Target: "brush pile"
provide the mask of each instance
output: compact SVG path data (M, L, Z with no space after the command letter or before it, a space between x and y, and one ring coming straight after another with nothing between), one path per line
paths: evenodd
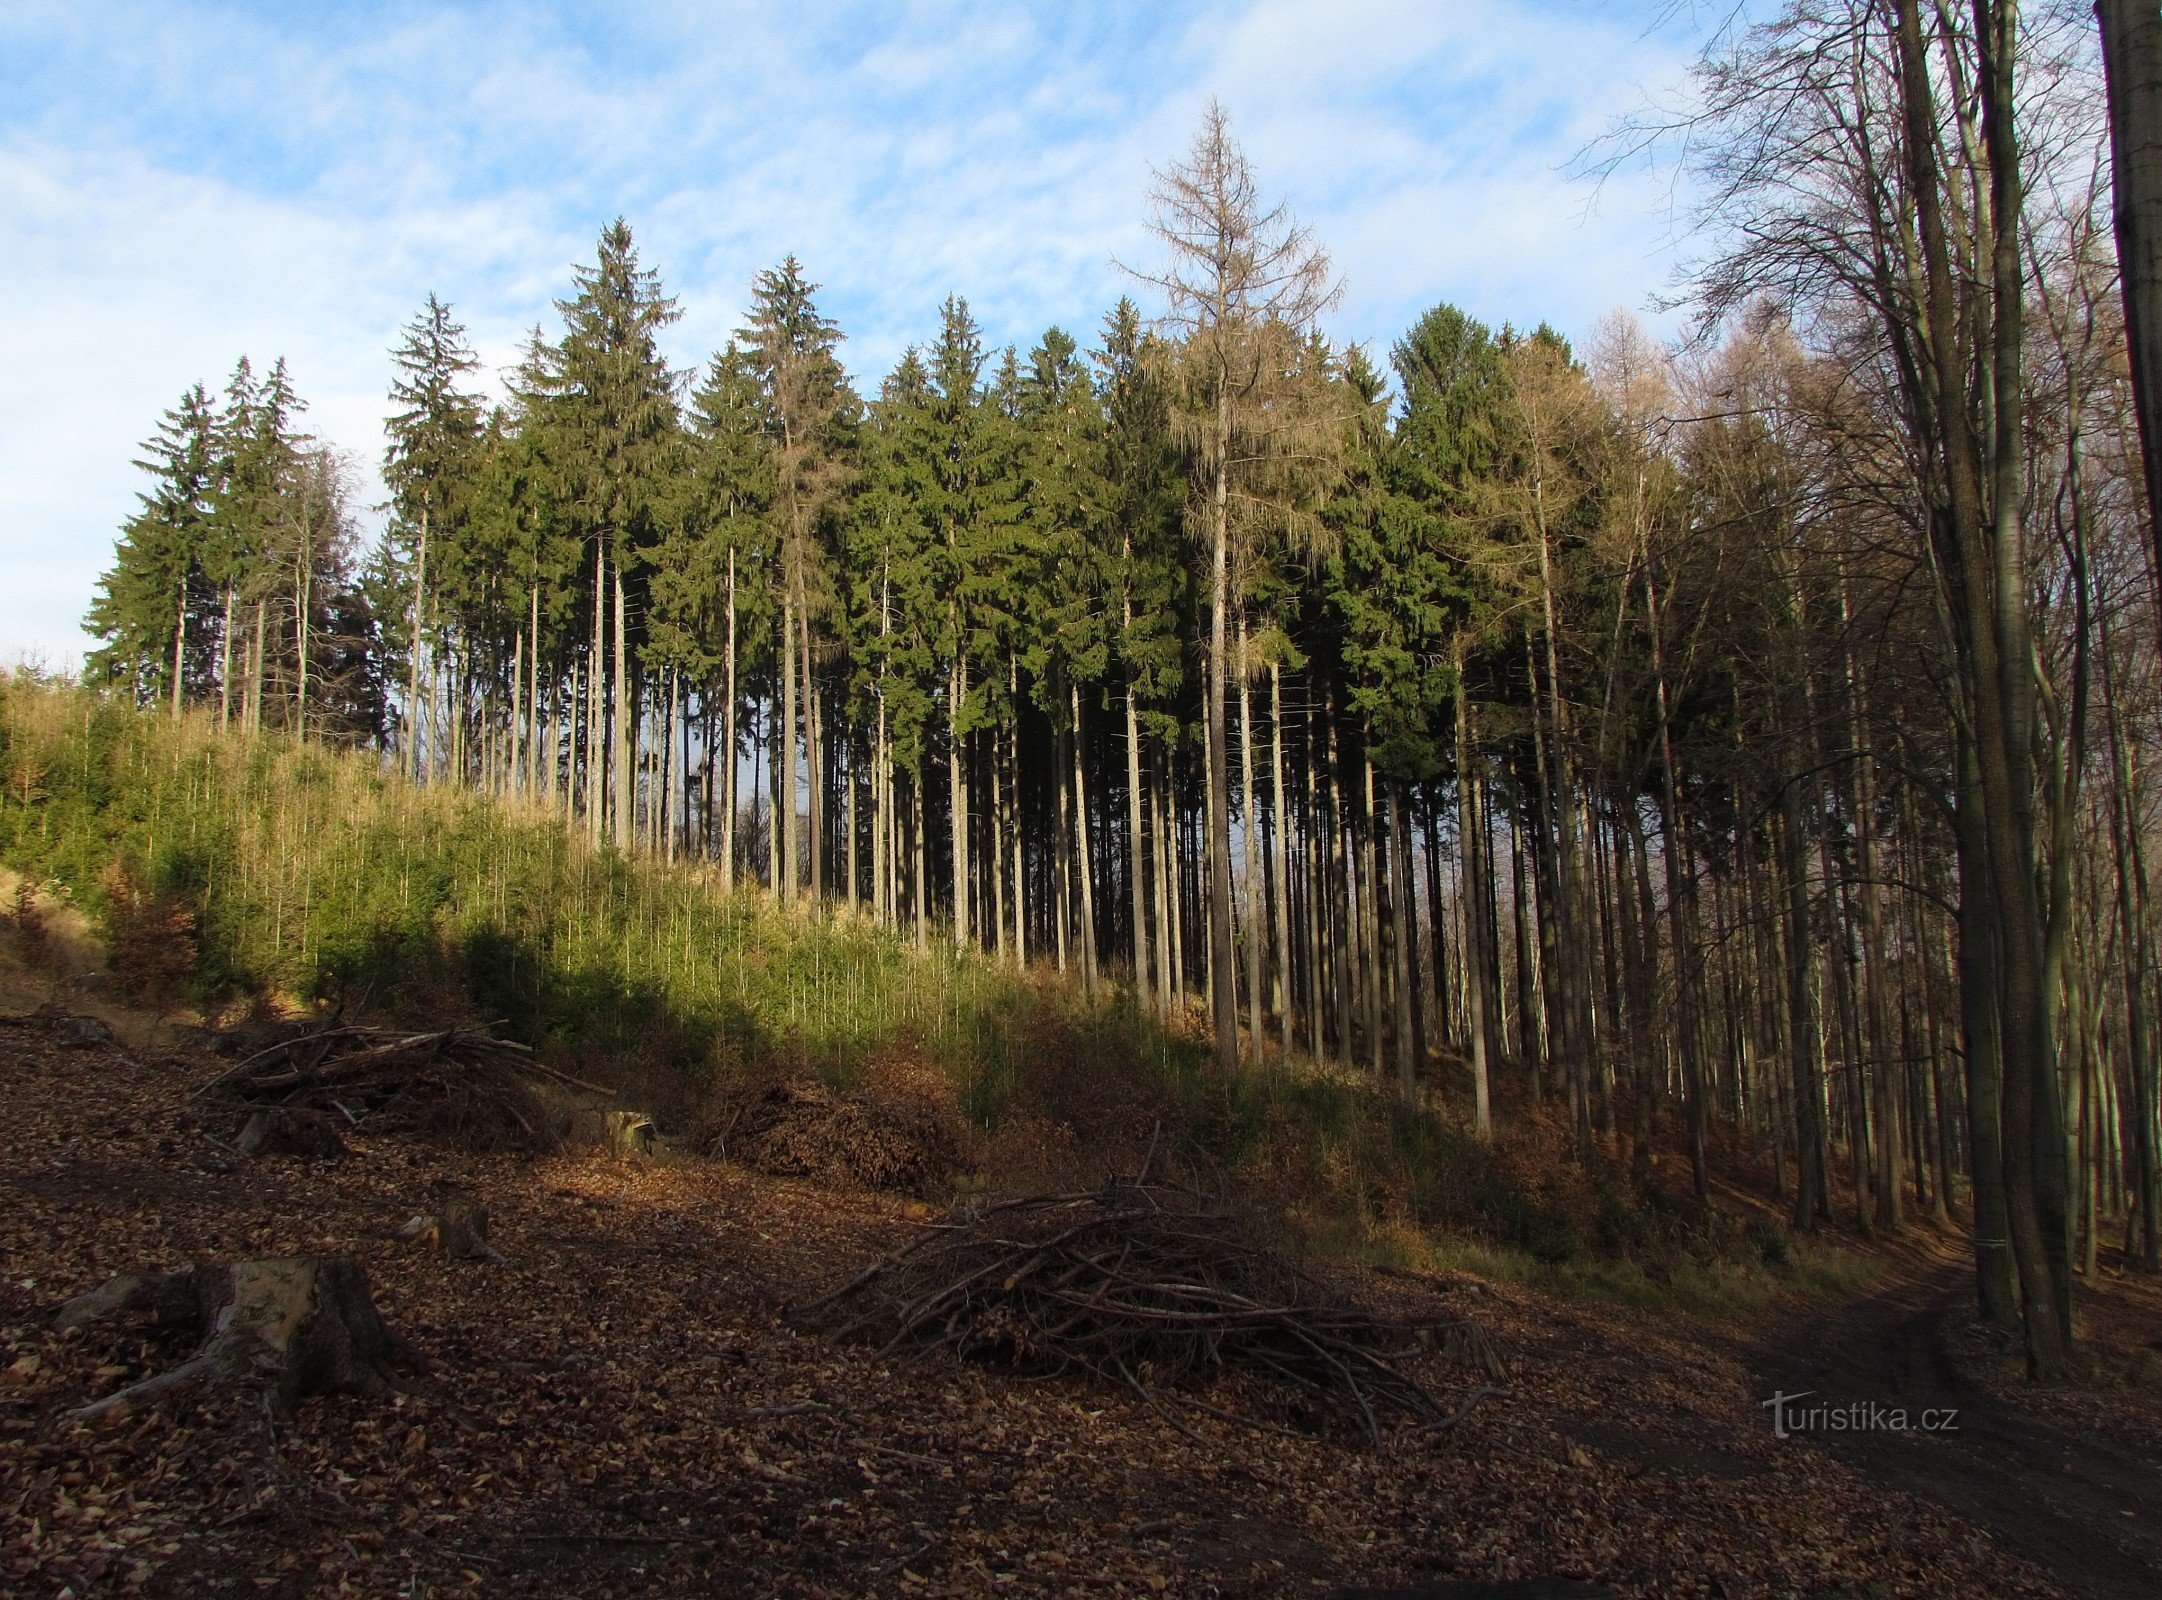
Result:
M713 1153L769 1174L892 1192L924 1193L950 1178L961 1162L961 1140L951 1110L925 1094L833 1090L816 1083L785 1083L757 1088L737 1109L712 1143Z
M1354 1305L1251 1236L1247 1224L1188 1190L1165 1183L1121 1177L1096 1191L1028 1197L985 1206L971 1218L936 1227L799 1313L838 1336L881 1339L881 1354L943 1352L1041 1377L1081 1371L1129 1388L1180 1427L1165 1402L1252 1424L1182 1391L1227 1375L1259 1378L1292 1391L1298 1421L1338 1416L1378 1443L1387 1419L1436 1428L1458 1419L1405 1367L1406 1360L1431 1349L1496 1377L1500 1366L1483 1334L1463 1320L1416 1322L1380 1318Z
M606 1092L543 1066L525 1046L470 1028L407 1033L355 1025L334 1024L305 1030L255 1051L204 1086L197 1098L256 1118L304 1111L375 1130L416 1132L453 1141L467 1148L546 1150L560 1144L559 1117L535 1087L543 1082L586 1094Z

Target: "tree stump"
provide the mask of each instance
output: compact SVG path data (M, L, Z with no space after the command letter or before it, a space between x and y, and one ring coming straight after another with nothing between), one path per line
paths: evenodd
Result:
M185 1388L211 1383L258 1386L278 1412L287 1414L304 1394L341 1391L380 1396L394 1386L394 1366L420 1367L418 1353L383 1324L373 1304L365 1272L351 1256L280 1258L203 1265L177 1273L123 1273L63 1306L53 1319L59 1328L85 1326L130 1312L149 1312L162 1326L199 1328L204 1341L190 1360L69 1413L85 1421Z
M488 1216L485 1206L455 1194L445 1199L434 1212L417 1215L397 1230L396 1237L407 1242L421 1242L453 1258L480 1259L501 1265L508 1260L487 1238Z
M345 1154L347 1149L332 1119L320 1111L299 1107L279 1107L254 1112L247 1119L235 1141L235 1148L246 1156L287 1155L309 1158L330 1159Z
M573 1114L568 1141L573 1148L602 1151L617 1159L636 1159L652 1155L656 1133L650 1118L636 1111L584 1109Z

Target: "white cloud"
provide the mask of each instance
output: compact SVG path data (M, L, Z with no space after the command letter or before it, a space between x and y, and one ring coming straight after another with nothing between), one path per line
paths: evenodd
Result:
M868 382L934 326L945 293L967 294L993 342L1026 342L1055 320L1087 341L1125 281L1112 260L1143 258L1146 169L1181 152L1204 99L1221 95L1263 178L1318 228L1348 280L1338 331L1385 346L1424 307L1445 296L1492 320L1550 318L1575 333L1613 303L1640 303L1665 272L1650 184L1618 183L1594 217L1560 166L1652 81L1679 71L1672 50L1568 0L1365 1L1255 0L1181 12L1041 12L963 3L801 18L763 7L577 15L480 8L302 25L189 8L51 10L0 22L0 48L39 90L0 118L0 292L18 313L0 334L0 654L79 655L78 618L134 495L133 448L188 383L221 381L236 355L287 356L318 432L372 460L395 331L430 290L453 301L489 362L507 364L609 217L624 212L686 310L671 349L688 366L729 336L753 272L795 251L852 337L844 354Z

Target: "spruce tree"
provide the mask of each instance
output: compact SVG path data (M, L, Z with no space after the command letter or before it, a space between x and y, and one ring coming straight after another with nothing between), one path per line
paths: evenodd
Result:
M642 695L638 669L643 646L649 556L661 539L682 462L677 378L659 350L659 333L681 314L654 271L641 265L629 226L619 217L600 233L595 264L575 269L576 294L556 303L565 327L560 342L543 348L532 380L547 453L563 500L565 533L582 547L581 565L592 573L585 759L588 828L626 852L631 847L635 801L632 756Z
M872 900L880 915L892 922L927 896L923 805L931 723L944 679L939 647L947 628L946 556L934 520L940 477L932 382L920 355L912 346L884 381L872 406L849 524L847 556L855 698L870 725L873 787Z
M652 584L654 615L649 659L655 667L679 669L700 685L707 725L706 801L724 878L734 881L735 789L741 687L756 669L770 670L774 589L768 576L774 557L768 517L774 497L773 457L765 433L763 395L757 372L734 342L713 356L690 405L682 513L659 553Z
M751 312L739 338L746 361L761 386L775 481L773 504L782 605L778 645L786 770L778 780L779 853L775 884L792 897L807 869L814 895L823 888L822 774L817 640L831 599L827 555L838 523L840 498L847 484L861 408L835 353L842 338L838 325L820 314L813 298L818 289L791 254L779 267L761 272L754 281ZM807 834L799 863L795 800L799 727L810 798Z
M948 817L953 933L956 944L966 946L972 937L970 824L973 816L968 742L982 712L982 675L978 671L980 578L999 493L999 427L995 398L985 393L980 380L985 359L978 327L964 299L950 295L942 308L940 337L930 359L932 448L936 478L931 519L943 558L941 582L945 603L937 650L944 667L944 695L948 744Z
M1154 897L1149 894L1150 812L1156 810L1155 843L1161 844L1166 816L1150 803L1151 777L1160 789L1168 751L1179 739L1178 699L1185 684L1185 641L1191 634L1189 565L1184 556L1185 469L1173 433L1165 373L1168 352L1146 334L1134 301L1123 297L1104 321L1102 347L1094 356L1103 408L1104 515L1096 526L1101 545L1098 567L1107 586L1106 619L1114 625L1125 718L1129 899L1136 981L1145 996L1155 988L1167 999L1179 981L1170 960L1166 894L1170 887L1157 872ZM1144 766L1144 740L1155 743L1159 754Z
M1208 941L1217 1060L1228 1077L1240 1064L1232 920L1230 755L1226 719L1237 550L1283 522L1285 508L1277 471L1288 462L1309 462L1299 410L1298 363L1286 357L1336 295L1326 253L1281 205L1263 209L1255 177L1218 104L1210 103L1186 160L1155 174L1151 230L1168 250L1168 261L1150 280L1167 296L1166 325L1181 337L1182 411L1194 463L1190 509L1208 550L1208 683L1204 705L1207 775Z
M391 492L387 566L405 577L409 590L405 605L386 610L392 653L403 660L407 677L402 723L408 767L416 778L423 775L420 739L423 660L431 630L432 583L441 591L443 570L459 565L460 546L471 522L484 430L482 404L460 385L479 365L448 305L431 293L391 354L396 372L389 395L398 409L388 419L384 479Z
M84 624L87 631L102 642L86 658L86 677L121 689L141 703L164 698L177 714L192 684L200 694L213 665L199 615L209 595L207 566L210 523L217 495L217 418L207 393L198 382L166 413L135 464L152 476L151 486L139 495L139 509L121 529L113 566L103 575Z

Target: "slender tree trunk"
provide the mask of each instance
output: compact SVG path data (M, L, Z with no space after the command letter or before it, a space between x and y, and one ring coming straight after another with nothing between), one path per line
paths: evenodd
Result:
M1005 790L1005 729L993 728L994 751L990 766L990 791L989 821L991 836L988 860L992 894L992 918L997 959L1003 964L1013 958L1009 948L1009 930L1004 869L1008 802Z
M914 855L914 864L911 880L916 948L924 951L928 945L929 909L927 904L929 872L924 774L920 765L912 775L910 789L909 828Z
M1291 809L1286 805L1284 775L1284 721L1280 664L1270 662L1271 775L1270 800L1275 824L1270 834L1270 866L1273 888L1271 910L1281 1051L1287 1060L1293 1049L1293 999L1289 921L1288 831L1291 825Z
M1128 808L1127 866L1130 903L1132 961L1137 1000L1145 1008L1154 1008L1144 863L1146 848L1139 723L1136 702L1136 679L1129 672L1125 698L1125 725ZM1130 597L1124 601L1126 624L1131 629Z
M1233 920L1229 818L1229 769L1226 720L1229 583L1229 485L1230 422L1228 394L1220 390L1216 405L1210 530L1211 540L1210 639L1206 686L1207 864L1209 876L1209 972L1217 1064L1226 1079L1236 1075L1240 1062L1233 947Z
M1413 1015L1413 931L1409 837L1399 781L1391 777L1385 785L1389 842L1387 867L1390 887L1391 945L1393 949L1395 1052L1398 1093L1406 1102L1416 1097L1417 1085Z
M720 837L720 876L724 887L735 888L735 840L738 821L737 768L739 696L737 680L738 662L737 628L738 611L735 549L729 549L726 598L726 657L725 661L722 748L718 754L722 777L723 813Z
M311 585L310 554L304 534L299 553L295 587L296 694L294 723L296 736L305 741L307 729L306 715L308 694L310 657Z
M961 722L968 687L966 659L957 652L951 671L949 702L950 757L949 774L951 852L954 938L957 947L966 949L970 941L970 885L968 836L969 816L965 742Z
M1093 862L1083 743L1082 701L1077 684L1069 684L1069 698L1072 721L1072 769L1075 815L1076 876L1079 894L1079 944L1085 993L1093 995L1097 981L1097 934L1093 895Z
M1977 782L1970 742L1961 738L1961 791L1956 808L1957 840L1961 886L1959 964L1965 1046L1969 1140L1979 1312L1984 1319L2007 1327L2017 1324L2017 1289L2010 1243L2001 1123L2002 1065L1999 1011L1993 999L1997 954L1993 894L1978 815L1979 805L1970 792Z
M1183 763L1174 748L1170 756L1160 793L1159 830L1166 866L1166 893L1170 913L1172 994L1183 1009L1190 977L1185 941L1186 918L1184 862L1190 858L1181 852Z
M799 709L793 591L791 587L784 596L776 661L782 680L781 717L774 742L774 761L770 781L772 812L776 826L773 837L777 843L775 892L784 899L794 900L800 892L799 849L797 821L797 732Z
M807 795L804 837L810 896L814 902L823 899L827 888L825 869L825 778L822 742L822 707L811 634L808 598L799 563L795 615L801 652L804 761ZM793 795L793 753L791 791Z
M609 805L617 851L628 854L631 848L635 781L632 766L633 736L632 695L627 646L627 611L623 578L620 563L612 571L614 604L612 681L610 699L611 733L614 753L613 776Z
M2141 1263L2150 1273L2162 1268L2162 1188L2158 1181L2155 1136L2155 1056L2148 984L2150 965L2148 907L2143 832L2136 823L2138 794L2117 686L2118 667L2106 614L2102 623L2102 657L2105 693L2109 704L2109 731L2112 777L2110 804L2116 909L2124 951L2121 969L2132 1105L2124 1120L2130 1123L2134 1209L2142 1242Z
M1811 975L1814 953L1810 906L1807 834L1798 773L1782 782L1781 842L1784 848L1784 877L1787 900L1785 937L1788 1053L1791 1074L1797 1159L1797 1178L1794 1226L1811 1232L1829 1208L1825 1147L1821 1046Z
M860 871L859 798L862 776L856 757L855 741L851 738L841 749L847 758L843 781L845 785L845 826L846 832L845 865L846 880L842 898L852 910L859 902Z
M1337 719L1332 706L1328 715L1327 744L1327 825L1330 831L1331 927L1328 934L1331 971L1332 1012L1337 1055L1346 1068L1355 1065L1356 1043L1353 1026L1353 998L1350 942L1351 920L1351 850L1348 824L1342 804L1341 763Z
M1265 1041L1263 975L1269 964L1264 936L1263 895L1259 857L1259 810L1253 760L1254 737L1247 622L1242 614L1238 627L1238 691L1241 734L1242 840L1244 861L1249 1029L1252 1055L1257 1065L1263 1058Z
M1537 931L1545 926L1544 912L1536 905L1531 880L1537 875L1526 871L1523 831L1517 806L1509 811L1512 879L1512 912L1520 1041L1532 1104L1537 1105L1544 1100L1548 1037L1544 1022L1544 979L1538 958L1543 946Z
M223 620L220 635L219 694L219 727L221 734L229 729L231 712L232 660L232 639L235 598L233 586L229 583L224 587L223 602Z
M1174 916L1176 886L1170 843L1170 818L1165 796L1168 785L1169 748L1165 749L1152 774L1147 798L1150 815L1144 819L1152 857L1154 888L1155 955L1159 1004L1168 1012L1183 1001L1183 985L1178 977Z
M529 652L527 662L527 706L529 723L526 741L526 764L520 780L528 798L541 799L541 764L543 757L544 714L541 702L541 654L539 636L539 585L535 582L529 594ZM552 762L552 749L546 753Z
M187 575L184 570L178 584L175 611L175 625L170 676L170 713L172 722L177 726L182 716L187 604Z
M1646 544L1643 549L1643 582L1652 652L1661 773L1660 810L1662 855L1676 1010L1674 1033L1680 1052L1687 1109L1693 1185L1698 1204L1708 1204L1710 1196L1706 1151L1709 1117L1704 1071L1695 1029L1697 955L1686 935L1684 898L1686 878L1663 643L1659 599Z
M1377 802L1374 770L1371 759L1371 726L1362 728L1361 750L1362 806L1359 823L1360 962L1363 1018L1366 1025L1370 1067L1378 1079L1384 1068L1384 1010L1387 979L1382 946L1382 889L1383 817Z
M604 674L606 613L604 573L604 547L596 539L592 609L592 642L585 670L586 683L583 770L586 823L591 841L597 846L602 836L602 817L600 741L602 723L600 685Z
M681 813L688 771L687 754L680 779L675 759L678 743L687 735L680 670L672 668L669 677L668 738L664 755L663 780L664 793L660 816L664 834L663 854L666 861L672 863L677 859L678 836L682 831Z
M410 614L409 661L407 704L409 756L411 774L416 783L424 780L419 734L420 716L420 685L426 598L425 581L430 531L429 507L423 502Z
M1315 1063L1325 1059L1325 1032L1330 1014L1325 951L1327 935L1325 903L1329 882L1325 853L1326 844L1325 823L1320 804L1320 731L1313 707L1313 678L1309 676L1309 704L1304 726L1302 773L1306 943L1304 967L1308 1054Z
M525 635L521 629L514 639L511 681L512 691L511 719L508 734L510 745L506 784L508 790L523 799L523 774L526 755L523 742L525 709L524 700L525 678Z
M2097 0L2110 121L2111 181L2120 282L2148 505L2162 507L2162 11L2145 0ZM2162 571L2162 518L2148 518L2157 571Z
M1009 769L1012 792L1009 834L1010 868L1014 887L1013 926L1016 965L1025 966L1028 959L1027 911L1029 898L1027 888L1026 859L1022 818L1023 796L1020 759L1020 730L1017 711L1016 720L1010 732ZM1017 676L1013 686L1014 702L1019 707Z
M1467 692L1463 683L1464 646L1461 641L1456 645L1455 742L1457 814L1460 870L1466 880L1463 898L1467 903L1462 960L1466 976L1465 988L1474 1096L1474 1133L1483 1140L1492 1136L1491 1089L1485 960L1481 946L1485 935L1476 913L1481 837L1485 826L1478 802L1478 786L1472 774Z

